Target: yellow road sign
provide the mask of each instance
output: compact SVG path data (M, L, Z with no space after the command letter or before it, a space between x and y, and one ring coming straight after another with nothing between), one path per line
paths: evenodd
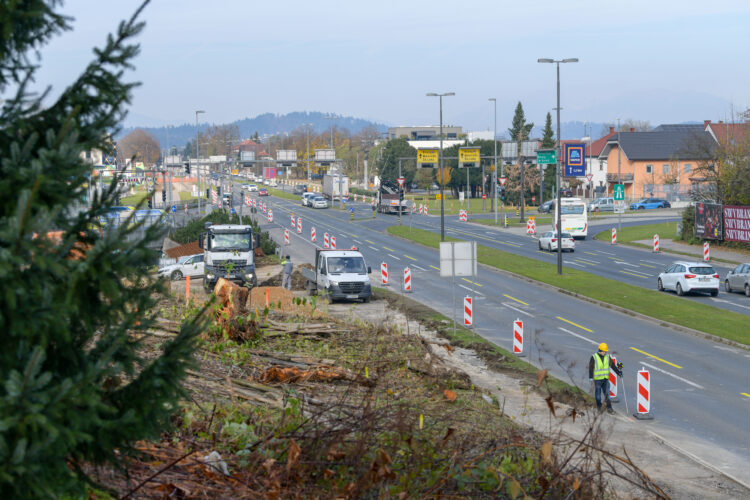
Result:
M472 163L479 164L480 160L480 148L459 148L459 163Z
M417 164L433 164L437 165L439 160L439 149L417 149Z

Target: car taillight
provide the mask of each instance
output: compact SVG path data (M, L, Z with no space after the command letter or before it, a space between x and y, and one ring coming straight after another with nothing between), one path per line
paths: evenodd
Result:
M719 274L714 274L713 277L718 279L719 278Z
M556 242L558 240L556 238L552 238L551 240L552 242Z
M697 278L696 277L696 275L694 274L686 274L683 276L687 279Z

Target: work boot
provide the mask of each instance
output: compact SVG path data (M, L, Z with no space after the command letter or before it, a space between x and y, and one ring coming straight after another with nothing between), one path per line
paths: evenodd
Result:
M614 414L615 412L612 407L608 407L607 410L606 410L608 414Z

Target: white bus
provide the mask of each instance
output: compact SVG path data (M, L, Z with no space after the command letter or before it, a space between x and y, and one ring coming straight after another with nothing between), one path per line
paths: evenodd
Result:
M561 198L561 216L562 232L569 232L575 238L586 239L588 226L587 213L587 207L585 202L579 198ZM552 227L556 227L557 221L557 206L556 208Z

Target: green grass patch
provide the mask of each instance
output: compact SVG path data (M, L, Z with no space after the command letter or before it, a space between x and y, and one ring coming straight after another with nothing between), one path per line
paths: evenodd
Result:
M473 223L492 226L503 227L503 217L501 213L498 213L498 221L496 225L494 218L473 219L469 215L469 221ZM529 215L535 217L536 228L538 228L542 225L552 225L552 216L541 216ZM526 222L520 222L514 211L510 214L508 214L508 226L526 227Z
M141 192L136 191L135 194L127 196L121 198L120 203L122 205L129 205L136 206L147 197L147 193L145 191Z
M643 240L652 240L655 233L658 234L661 240L671 240L677 238L676 230L678 222L665 222L661 223L624 227L617 231L617 239L618 243L628 243ZM596 234L594 238L600 241L611 242L611 230L606 230Z
M477 245L477 257L480 263L520 275L614 305L660 320L680 325L750 346L750 333L747 316L705 304L685 300L675 296L602 277L580 270L565 267L564 275L558 275L556 265L491 248L481 245ZM423 230L392 226L388 228L388 233L434 248L439 248L440 234Z
M295 195L275 188L266 187L270 194L273 196L298 202L301 202L301 198L299 195Z

